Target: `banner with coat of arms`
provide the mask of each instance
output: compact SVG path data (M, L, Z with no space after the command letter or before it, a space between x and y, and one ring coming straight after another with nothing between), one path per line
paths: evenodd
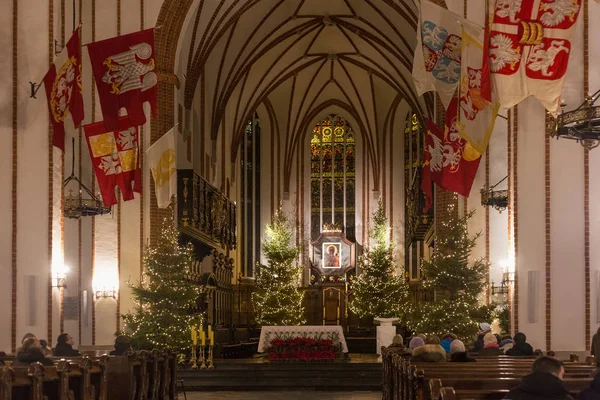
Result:
M131 126L128 117L122 117L118 119L119 127L114 131L106 131L104 121L84 126L85 133L92 162L102 197L104 205L108 207L118 203L115 191L115 186L119 186L124 200L126 201L134 199L134 191L142 194L141 179L141 171L139 159L139 151L138 132L136 126Z
M421 188L426 196L425 213L432 204L432 181L444 189L452 191L466 197L469 196L481 159L481 154L474 149L467 141L460 137L457 118L458 110L458 98L454 97L446 113L445 128L443 132L432 120L427 120L425 139Z
M417 27L417 45L414 56L412 74L418 94L419 96L428 91L437 91L446 109L455 95L461 76L461 55L462 33L463 26L467 26L472 30L476 29L478 25L446 9L426 0L421 0L419 21Z
M175 127L174 127L166 133L151 146L146 151L146 160L153 177L155 185L155 191L158 208L165 208L169 206L172 196L177 195L177 185L176 144Z
M113 131L119 129L119 109L126 108L130 126L143 125L146 121L142 103L146 101L150 103L152 114L156 118L157 110L157 90L158 76L156 72L154 49L154 29L150 29L88 44L88 50L100 101L105 124L107 131Z
M551 112L556 113L571 50L571 41L575 32L575 25L581 9L582 0L496 0L495 4L492 29L490 36L490 61L493 80L501 105L506 108L512 107L530 95L534 96Z
M81 70L82 66L81 47L79 29L76 29L57 59L46 74L43 80L49 108L50 118L53 128L52 145L64 151L65 133L64 123L66 116L70 113L75 127L79 127L80 123L84 118L84 109L82 93L82 87Z

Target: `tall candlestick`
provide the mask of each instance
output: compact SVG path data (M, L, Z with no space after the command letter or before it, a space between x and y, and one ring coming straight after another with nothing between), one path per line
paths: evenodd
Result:
M208 325L208 335L209 339L212 331L212 326L210 325Z
M191 327L191 332L192 342L194 346L197 344L197 336L196 327L194 326Z
M200 338L201 336L201 345L204 346L205 346L206 336L204 330L202 330L201 333Z
M212 346L214 346L214 333L215 332L211 331L209 333L210 338L209 336L210 344Z

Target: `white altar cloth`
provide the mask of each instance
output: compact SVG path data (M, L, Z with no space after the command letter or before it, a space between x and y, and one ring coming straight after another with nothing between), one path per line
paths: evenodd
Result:
M263 326L261 332L258 348L258 352L264 352L264 349L269 346L272 340L278 338L283 339L299 337L308 337L316 339L330 339L340 341L342 348L342 352L347 353L348 350L343 330L341 326L332 326Z

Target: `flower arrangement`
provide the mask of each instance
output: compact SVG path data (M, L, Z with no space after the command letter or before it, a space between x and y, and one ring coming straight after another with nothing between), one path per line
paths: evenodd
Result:
M269 361L279 360L288 361L310 361L335 360L340 358L340 354L338 346L334 345L333 340L327 339L316 339L305 337L297 337L286 339L273 339L265 351Z
M343 275L339 276L335 275L325 275L321 276L321 281L326 282L343 282L345 281L345 277Z

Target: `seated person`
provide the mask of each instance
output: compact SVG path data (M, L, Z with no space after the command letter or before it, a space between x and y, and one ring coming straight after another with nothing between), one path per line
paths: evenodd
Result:
M130 341L128 337L123 335L121 335L116 337L114 345L115 350L111 351L108 355L119 356L124 355L127 351L131 350L131 345Z
M534 351L530 344L526 343L526 335L520 332L515 334L513 347L505 353L510 356L534 356Z
M450 362L477 362L474 358L468 356L465 346L463 342L457 339L452 342L450 346Z
M409 360L412 362L446 362L446 353L444 349L440 344L440 339L436 336L428 336L425 342L425 345L417 348L413 350L411 359Z
M72 336L67 333L63 333L58 336L57 340L57 344L54 350L54 356L61 357L69 357L80 356L80 353L72 347L74 343Z
M491 325L486 322L482 322L484 323L480 323L478 333L477 339L474 345L474 349L473 349L475 352L479 352L484 346L484 344L483 339L485 335L491 331Z
M26 339L31 338L36 338L36 336L32 333L26 333L23 337L21 343L23 346L23 342L24 343Z
M514 343L511 336L509 335L504 335L506 336L502 336L501 341L499 345L501 350L506 354L507 351L513 347Z
M564 368L562 362L552 357L543 356L534 361L532 368L533 373L524 377L518 387L510 391L504 398L512 400L541 400L545 399L564 400L573 400L565 386L562 380L564 375Z
M49 366L53 365L53 361L45 357L38 339L34 337L28 337L24 342L20 349L18 349L17 355L13 365L18 366L28 366L34 362L40 362L42 365Z
M499 348L496 336L491 333L487 333L484 337L484 348L479 351L478 356L496 356L503 355L503 352Z
M444 335L442 340L440 344L444 349L447 353L450 353L450 346L453 341L457 339L456 335L455 335L451 333L448 333Z

